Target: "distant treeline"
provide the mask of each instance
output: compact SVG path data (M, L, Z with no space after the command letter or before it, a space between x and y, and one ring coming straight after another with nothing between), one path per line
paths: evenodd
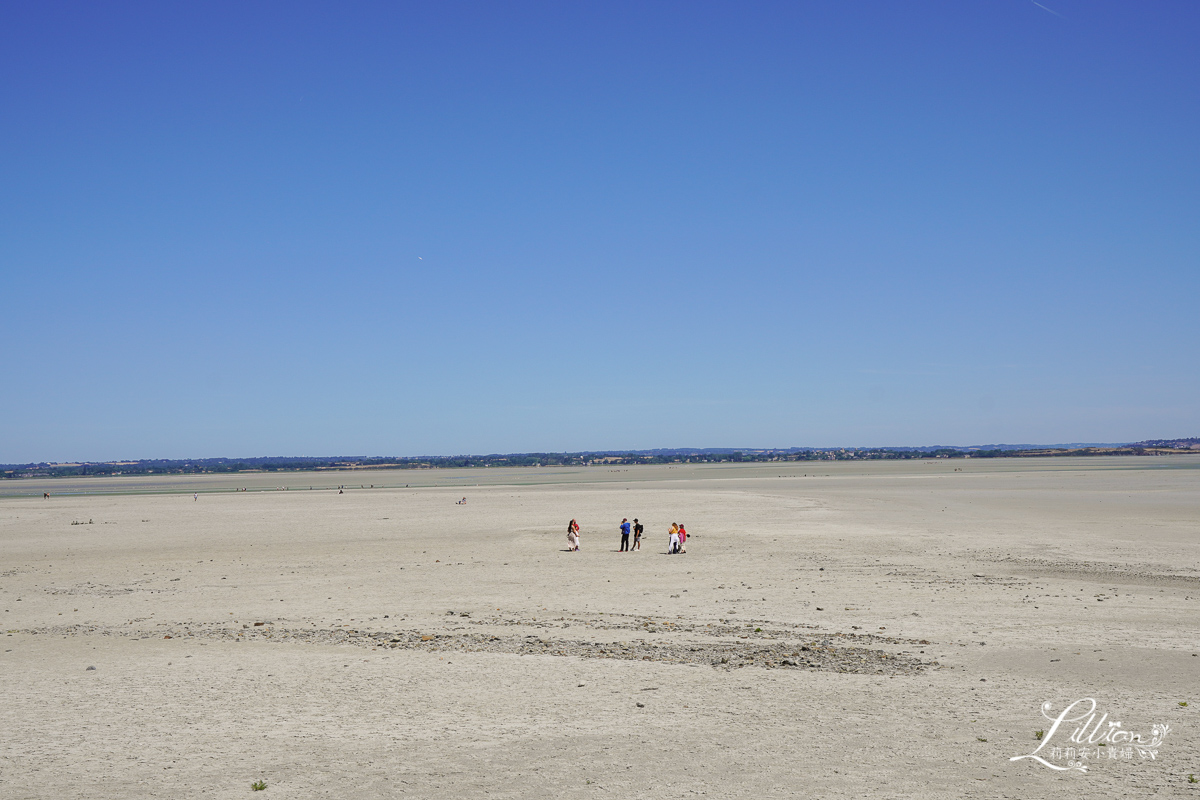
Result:
M265 457L234 459L222 458L178 460L162 459L118 462L48 463L0 466L5 478L101 476L165 474L220 474L224 473L385 469L420 469L486 467L611 466L649 464L752 462L861 458L904 458L927 457L931 454L958 454L951 449L930 451L868 450L825 450L809 449L744 451L707 449L692 451L645 451L505 454L417 457Z
M697 449L509 454L421 457L279 457L184 459L158 459L116 462L54 463L0 465L3 478L64 477L169 474L218 474L227 473L380 469L421 469L483 467L544 467L567 466L593 467L638 465L850 460L900 460L907 459L1028 457L1108 455L1152 455L1200 451L1200 438L1156 440L1113 446L1052 446L1048 447L999 445L985 449L957 447L883 448Z

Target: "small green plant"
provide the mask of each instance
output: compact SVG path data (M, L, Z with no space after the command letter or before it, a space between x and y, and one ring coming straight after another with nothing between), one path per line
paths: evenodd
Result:
M251 787L253 791L261 791L266 789L267 785L265 781L259 780L259 781L252 783Z
M1186 701L1182 701L1177 704L1181 707L1187 707L1188 703Z
M1200 782L1200 780L1196 779L1194 775L1195 774L1189 774L1188 777L1188 782L1193 784L1199 782Z
M1044 730L1038 730L1034 732L1035 739L1040 741L1043 737L1045 732Z
M755 632L762 632L761 626L757 628L755 628ZM1184 705L1186 705L1185 703Z
M986 738L978 737L977 736L977 741L986 743L988 741Z

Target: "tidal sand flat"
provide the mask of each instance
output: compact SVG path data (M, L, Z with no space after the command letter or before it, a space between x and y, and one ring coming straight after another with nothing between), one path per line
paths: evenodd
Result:
M306 473L8 482L0 488L0 686L0 795L6 798L281 797L295 798L924 797L1188 796L1200 790L1200 735L1200 457L1014 459ZM617 552L624 516L646 525L641 552ZM667 527L682 521L690 533L686 554L666 556ZM581 523L582 550L567 553L566 523Z

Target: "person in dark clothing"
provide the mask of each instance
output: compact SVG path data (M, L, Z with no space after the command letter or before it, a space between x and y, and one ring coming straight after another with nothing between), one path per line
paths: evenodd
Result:
M633 533L634 536L633 541L632 550L640 550L641 540L644 529L643 525L640 524L637 518L634 518Z
M629 551L630 524L627 518L623 518L620 528L621 534L621 540L620 551L625 552Z

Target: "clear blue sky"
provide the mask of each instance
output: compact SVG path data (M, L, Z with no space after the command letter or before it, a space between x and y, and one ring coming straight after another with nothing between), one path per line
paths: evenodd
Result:
M1200 3L956 0L943 2L605 3L3 3L0 12L0 462L230 455L441 454L694 446L898 445L1131 440L1200 434Z

